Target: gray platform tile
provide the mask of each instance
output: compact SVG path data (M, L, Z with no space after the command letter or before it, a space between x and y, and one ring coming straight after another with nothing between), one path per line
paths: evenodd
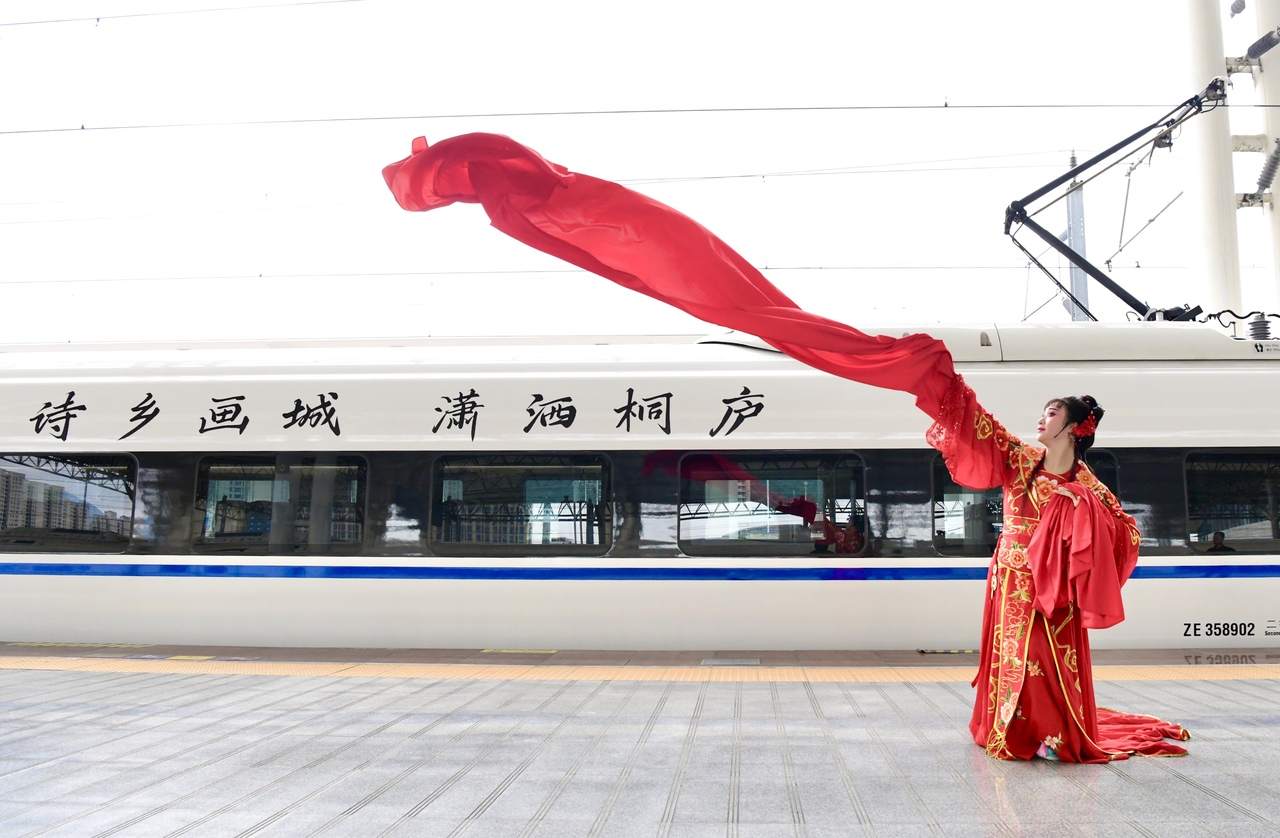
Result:
M58 824L81 824L87 823L83 818L90 808L80 803L52 802L22 811L0 821L0 835L11 836L23 836L43 830L56 828ZM81 835L86 829L81 825Z
M848 822L840 824L805 823L804 838L860 838L860 836L875 836L870 825L860 825L854 822ZM739 831L738 838L751 838L758 833L753 832L745 833Z
M503 838L590 838L592 826L591 820L571 820L548 817L519 826L514 832L506 834ZM486 838L485 834L478 832L467 832L463 838ZM656 829L651 829L649 838L656 834Z
M112 838L150 838L154 836L169 835L180 831L184 838L210 838L237 834L239 830L227 823L217 824L216 819L202 822L208 813L200 809L182 807L169 809L151 818L112 833Z
M167 835L182 829L183 838L218 838L222 836L237 835L261 821L278 813L281 808L276 801L269 799L256 799L241 806L220 806L211 810L203 807L170 807L154 814L134 826L114 834L144 836Z
M310 835L332 823L341 822L348 811L360 812L371 805L393 809L398 813L407 812L422 799L422 788L411 784L387 786L404 768L379 763L360 771L348 773L315 794L279 805L279 812L260 817L251 827L270 820L269 830L261 833L265 836L284 834Z
M1150 823L1141 822L1141 835L1153 835L1157 838L1258 838L1275 835L1275 831L1237 831L1231 827L1176 820L1168 820L1160 822Z
M635 753L629 762L633 774L646 775L671 775L680 763L681 755L681 750L677 747L667 744L657 747L647 746L642 748L639 753Z
M579 774L593 775L614 778L618 777L626 768L635 746L633 742L602 741L587 754L578 769Z
M807 825L800 824L766 823L739 823L731 834L727 830L722 835L734 835L738 838L794 838L807 838L812 835L825 835L821 832L814 833L809 831ZM859 836L870 833L857 832L856 826L847 831L835 835L850 836Z
M896 775L915 778L935 776L947 769L938 754L931 748L918 744L914 747L897 746L893 747L886 746L889 752L885 755L885 761Z
M239 834L256 835L265 838L292 838L292 836L312 836L338 822L339 812L320 810L311 807L286 809L260 818ZM223 838L223 835L215 835L210 838ZM184 834L181 838L189 838Z
M785 783L779 782L769 785L743 781L739 786L738 803L738 824L751 823L792 824L799 817Z
M763 763L773 765L782 765L782 745L775 735L766 735L760 732L759 726L753 726L738 738L737 742L740 761L745 764L756 764Z
M941 822L990 824L999 822L1001 818L1001 800L993 796L989 796L960 780L943 776L939 776L930 781L914 780L912 784L915 794L937 821Z
M1160 835L1157 826L1140 826L1134 823L1124 822L1126 823L1104 823L1093 825L1089 834L1101 838L1149 838Z
M927 824L936 817L913 793L908 783L896 777L855 778L854 787L871 823L877 827L886 824Z
M661 775L633 775L617 794L608 811L608 820L621 819L631 822L659 823L666 809L671 786L670 777Z
M862 718L832 723L829 728L829 732L832 739L837 745L862 745L875 744L879 741L876 731L870 728L866 720Z
M400 823L399 814L373 807L367 811L361 812L359 817L349 818L333 822L322 827L320 831L308 834L317 838L371 838L385 834L389 830L400 828L395 834L402 836L421 836L425 838L448 834L457 825L451 822L431 821L411 821ZM271 831L270 838L276 838L277 833ZM278 833L290 838L289 833Z
M561 733L551 738L534 757L527 771L535 773L559 774L573 770L581 770L598 745L603 743L603 738L598 742L593 738Z
M734 763L734 754L731 742L713 747L695 746L689 755L684 768L687 776L728 777Z
M514 745L508 746L504 743L490 752L478 756L467 766L468 775L478 779L498 781L514 771L528 771L528 766L524 763L531 762L535 755L536 744L523 743L518 746Z
M659 835L657 826L653 823L631 821L620 819L612 819L597 828L593 828L586 834L595 838L654 838Z
M1232 783L1228 779L1224 784L1216 787L1222 795L1233 803L1272 823L1277 824L1277 834L1280 834L1280 803L1274 786L1270 788L1258 786L1251 783Z
M455 824L461 821L471 810L473 806L443 804L438 801L423 806L424 797L430 793L431 789L393 787L370 801L350 806L328 819L320 828L317 834L328 835L332 832L339 834L359 834L365 836L377 835L402 820L420 824L445 821ZM363 832L350 832L350 826L363 825Z
M799 784L797 795L805 823L827 825L851 822L857 822L857 811L844 785L837 780L822 783L812 782Z
M650 834L662 836L666 838L725 838L728 829L724 823L692 822L677 822L660 827Z
M894 777L897 773L891 752L878 743L867 742L865 743L839 743L838 748L839 759L851 775L857 777Z
M729 777L694 775L681 784L673 813L669 808L663 814L670 822L712 822L724 824L729 817L732 789Z
M791 735L789 728L785 740L787 748L787 758L795 765L803 765L815 768L820 767L830 770L839 762L839 755L831 746L831 742L825 736L819 735L796 737Z
M550 809L549 803L557 788L560 778L553 776L520 776L504 788L495 788L475 810L468 813L468 817L476 817L531 821L541 816L544 809Z
M943 821L931 829L919 826L897 824L879 825L868 831L867 835L877 838L960 838L1040 838L1044 836L1091 836L1095 835L1090 829L1070 824L1059 824L1050 826L1032 825L1028 827L1004 830L997 826L986 824L959 823Z
M616 778L606 777L577 775L558 795L543 816L544 820L564 822L594 822L601 814L612 810L612 800L619 792Z
M1136 821L1157 823L1165 819L1230 825L1234 828L1262 827L1258 816L1249 810L1249 806L1229 803L1220 793L1184 783L1163 783L1158 786L1147 784L1098 788L1097 796L1115 809ZM1271 828L1276 828L1273 821Z

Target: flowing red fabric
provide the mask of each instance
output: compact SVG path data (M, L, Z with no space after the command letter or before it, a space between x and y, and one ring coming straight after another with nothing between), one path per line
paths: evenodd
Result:
M1035 594L1034 608L1049 616L1074 601L1081 612L1082 625L1089 629L1107 628L1124 621L1121 587L1133 569L1117 567L1115 519L1092 492L1077 482L1062 486L1080 499L1074 504L1065 497L1055 494L1042 515L1040 524L1027 549Z
M383 177L402 209L421 212L459 202L480 203L496 229L530 246L682 310L700 320L755 335L786 354L815 368L869 385L910 392L924 412L933 417L955 372L950 354L941 342L923 333L900 338L870 336L844 324L802 310L735 251L705 228L671 207L612 182L572 172L503 135L473 133L446 139L429 146L423 137L414 141L410 157L383 168Z

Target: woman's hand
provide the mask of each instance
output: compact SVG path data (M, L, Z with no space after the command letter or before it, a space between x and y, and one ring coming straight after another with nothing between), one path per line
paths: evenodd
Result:
M1074 493L1062 486L1057 486L1054 490L1055 493L1069 497L1072 501L1074 506L1078 506L1080 501L1080 497Z

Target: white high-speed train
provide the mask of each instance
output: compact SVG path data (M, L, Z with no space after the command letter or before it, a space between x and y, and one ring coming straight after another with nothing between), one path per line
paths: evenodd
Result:
M985 576L1000 520L998 494L956 487L922 436L930 422L904 393L871 388L814 371L743 336L697 339L441 341L0 347L0 641L371 647L670 649L970 649L977 643ZM1092 636L1096 647L1256 647L1280 645L1280 341L1243 341L1197 324L1133 323L882 329L886 335L925 330L944 340L979 397L1014 433L1029 439L1047 398L1088 392L1108 410L1089 461L1138 520L1144 534L1140 564L1125 590L1126 622Z

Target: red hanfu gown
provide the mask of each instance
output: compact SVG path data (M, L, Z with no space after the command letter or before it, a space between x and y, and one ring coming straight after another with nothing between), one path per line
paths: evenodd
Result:
M955 482L973 489L1004 488L1003 526L988 575L978 673L973 683L978 691L969 729L990 756L1002 759L1054 758L1069 762L1103 762L1138 754L1153 756L1185 755L1186 749L1163 740L1188 738L1182 727L1150 717L1122 714L1096 707L1087 629L1111 626L1124 619L1120 588L1136 564L1140 535L1133 518L1124 512L1110 490L1081 462L1071 475L1055 475L1042 469L1045 449L1022 443L983 408L960 376L956 376L926 437L942 453ZM1061 485L1081 500L1077 503L1055 491Z

